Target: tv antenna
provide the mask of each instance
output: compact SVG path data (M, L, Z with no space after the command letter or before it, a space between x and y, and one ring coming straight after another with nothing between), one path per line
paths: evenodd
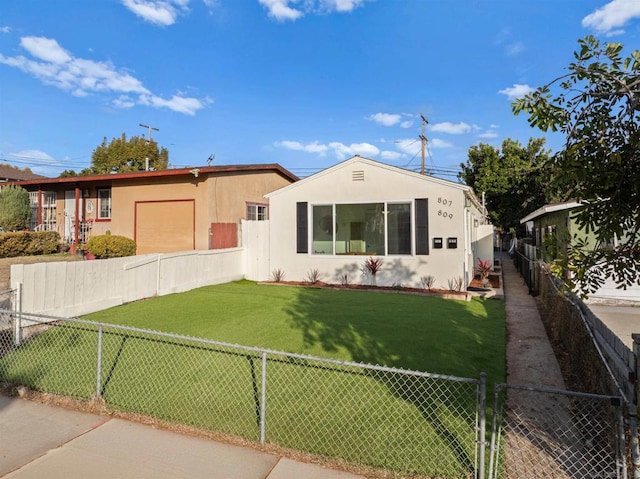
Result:
M210 155L207 160L207 165L211 165L212 161L213 162L215 158L215 153L214 153Z

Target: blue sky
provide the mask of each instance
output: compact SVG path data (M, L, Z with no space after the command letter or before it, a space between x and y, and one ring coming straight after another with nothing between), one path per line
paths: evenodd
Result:
M169 149L171 166L202 166L215 153L214 164L278 163L302 177L357 154L409 169L420 168L420 114L429 119L426 135L429 143L426 165L439 176L454 179L460 163L466 161L469 147L484 142L498 147L506 137L525 142L544 134L529 127L525 116L513 117L510 105L512 98L560 76L572 60L578 39L592 33L603 41L623 42L626 54L640 47L640 0L77 0L24 0L0 2L0 161L53 177L66 168L79 170L90 165L92 151L106 138L149 134L140 124L154 126L153 139ZM561 137L547 137L549 149L560 148Z

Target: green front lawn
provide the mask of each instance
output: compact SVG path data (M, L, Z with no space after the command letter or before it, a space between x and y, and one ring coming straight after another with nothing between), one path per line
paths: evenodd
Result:
M133 303L85 316L88 320L174 333L257 347L464 377L477 378L481 372L486 372L490 381L501 382L505 379L505 315L503 301L475 299L469 302L402 294L264 285L242 281L197 289L192 291Z
M505 374L504 302L493 300L454 301L422 296L262 285L243 281L142 301L87 316L89 320L284 351L477 379L484 370L491 382L503 382ZM266 442L403 472L443 477L465 477L473 467L475 436L475 385L436 378L405 376L347 366L337 368L315 360L267 355ZM176 340L104 327L101 359L100 394L111 408L145 414L258 440L261 405L262 370L260 354L187 340ZM0 359L0 378L40 390L86 398L96 393L96 328L66 323L38 336L16 351Z

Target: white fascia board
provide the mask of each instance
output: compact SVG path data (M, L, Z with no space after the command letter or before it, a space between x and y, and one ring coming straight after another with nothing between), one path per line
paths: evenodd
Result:
M520 220L520 224L523 224L545 214L563 210L570 209L581 206L582 204L578 202L573 201L571 202L552 204L546 205L536 210Z

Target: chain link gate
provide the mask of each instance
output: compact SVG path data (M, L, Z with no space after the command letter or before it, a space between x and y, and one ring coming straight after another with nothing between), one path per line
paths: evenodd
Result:
M496 384L489 471L489 479L549 478L560 479L627 479L625 453L625 432L621 397L501 384Z

